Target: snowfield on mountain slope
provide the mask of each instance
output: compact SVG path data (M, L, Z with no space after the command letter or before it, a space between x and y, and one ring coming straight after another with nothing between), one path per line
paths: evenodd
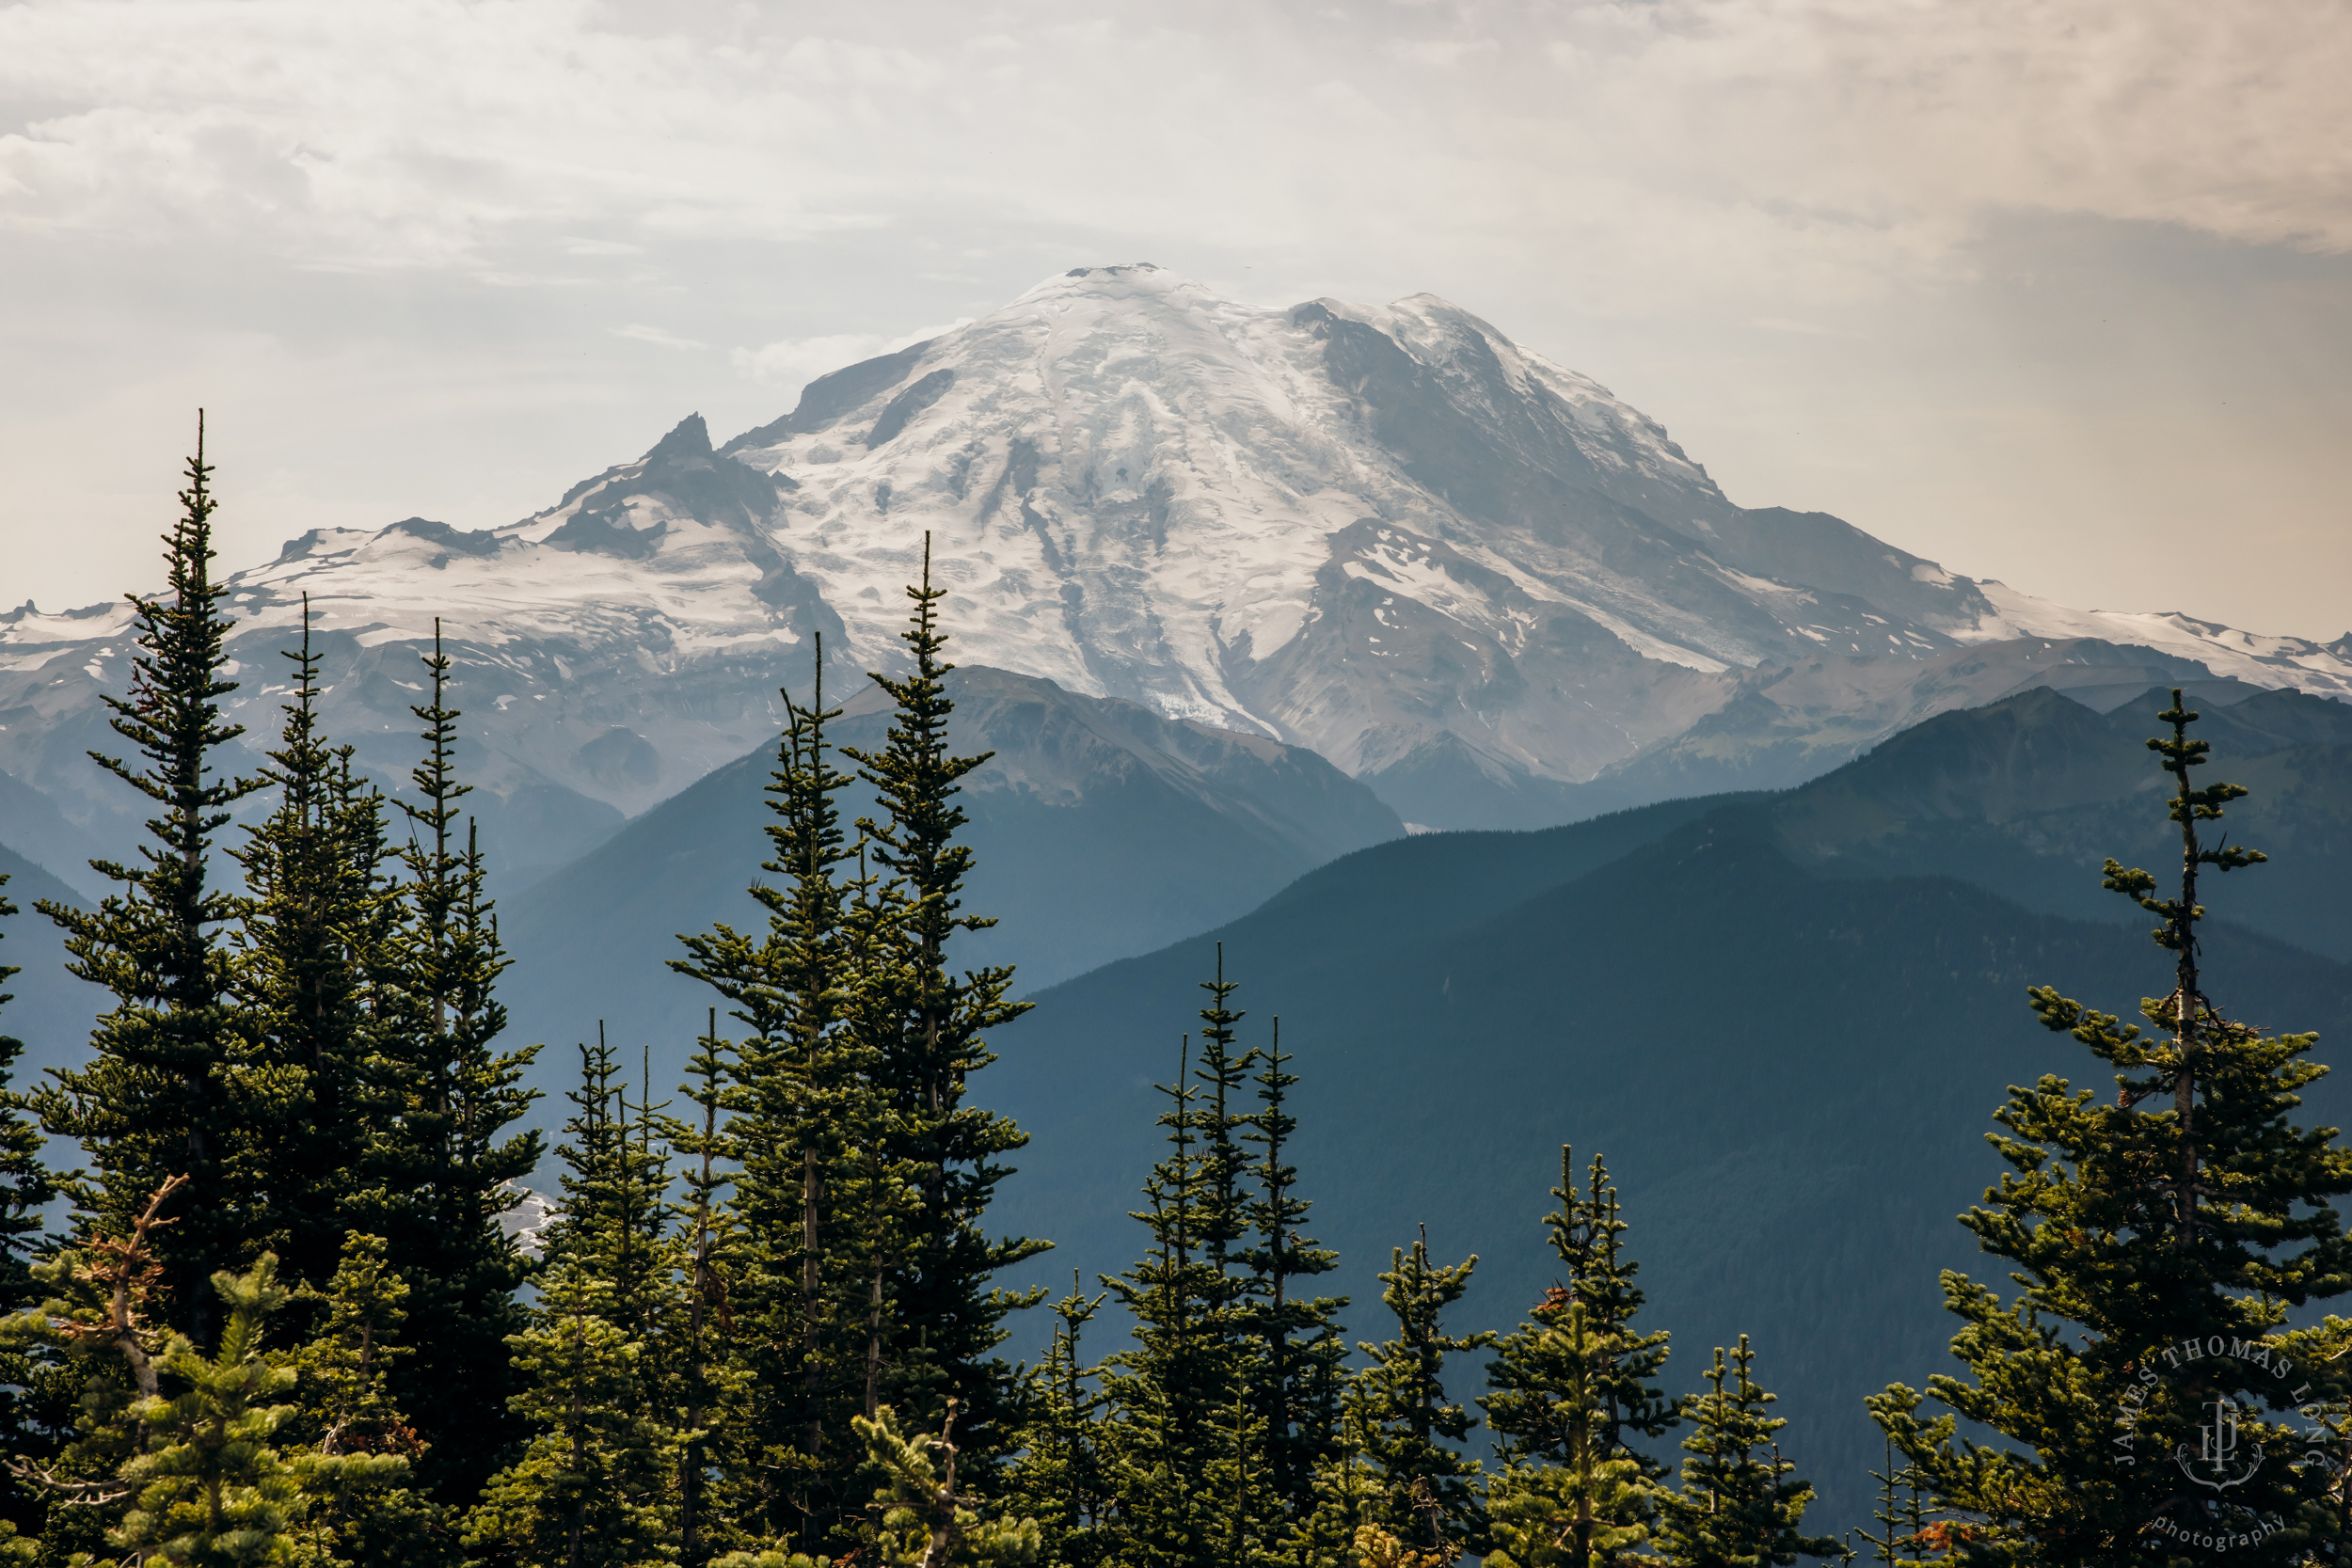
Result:
M1434 294L1371 309L1324 298L1283 309L1235 302L1157 267L1078 267L954 332L813 381L793 413L715 450L699 417L521 523L471 532L414 517L375 533L319 531L231 578L244 718L262 726L307 594L327 662L329 726L389 756L412 723L417 652L441 622L491 786L547 781L634 812L757 743L776 719L775 686L803 684L812 633L847 673L898 664L907 584L930 532L957 657L1222 727L1310 746L1354 774L1438 765L1454 779L1584 780L1671 744L1708 716L1794 689L1757 673L1847 660L1820 690L1921 689L1915 698L1864 705L1875 715L1994 698L2060 657L2100 668L2080 681L2169 678L2183 657L2247 682L2352 696L2352 645L2256 636L2179 615L2072 611L1907 555L1831 516L1735 507L1655 421ZM53 793L74 791L102 692L122 690L131 642L120 605L56 616L24 609L0 618L0 766ZM1774 713L1757 734L1832 724L1823 766L1881 732L1862 715ZM2162 655L2113 675L2113 644Z

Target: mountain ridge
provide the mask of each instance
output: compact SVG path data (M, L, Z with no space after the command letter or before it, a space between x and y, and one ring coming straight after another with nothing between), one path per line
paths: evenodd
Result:
M903 594L929 541L956 657L1316 751L1427 826L1472 826L1445 804L1457 794L1521 826L1573 808L1560 788L1609 781L1598 800L1623 803L1665 790L1793 783L1926 716L2046 681L2051 648L2137 649L2134 681L2218 679L2352 696L2352 634L2335 645L2241 632L2185 615L2075 611L1945 570L1825 514L1736 506L1658 422L1435 294L1372 308L1327 298L1280 309L1229 300L1163 269L1139 264L1070 269L972 324L813 380L791 413L716 445L699 414L520 522L470 531L413 516L376 531L314 530L230 578L233 659L252 673L230 707L261 729L307 594L327 679L326 726L389 768L437 618L490 788L541 780L634 815L750 749L780 721L774 689L802 672L818 633L843 673L898 666ZM103 735L98 697L127 679L129 610L121 605L47 615L29 606L0 615L0 766L89 825L83 749Z

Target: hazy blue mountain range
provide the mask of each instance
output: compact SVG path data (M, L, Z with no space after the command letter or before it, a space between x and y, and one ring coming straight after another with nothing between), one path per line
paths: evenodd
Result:
M2174 613L2076 612L1909 555L1833 516L1736 505L1655 420L1456 306L1426 293L1377 308L1322 298L1285 308L1247 305L1141 264L1072 269L973 324L812 382L790 414L716 446L699 416L517 523L475 531L412 516L375 531L315 530L231 577L237 716L269 733L305 594L316 612L329 728L389 776L409 765L421 650L443 626L478 784L540 836L508 850L516 868L551 869L612 825L596 807L636 815L764 742L779 719L775 688L805 677L809 637L821 632L844 679L898 664L906 584L930 534L958 658L1317 752L1423 826L1528 826L1692 790L1783 786L1824 771L1922 718L2053 683L2128 689L2194 678L2352 694L2352 644L2259 636ZM0 616L0 768L43 794L83 835L119 847L135 826L82 755L106 739L100 693L124 689L132 627L120 602L57 613L24 606ZM35 829L0 799L0 840L46 863L73 857L22 837ZM237 505L236 454L219 451L224 504Z
M1851 1520L1867 1439L1858 1392L1940 1366L1935 1267L1970 1261L1951 1218L1994 1174L1980 1134L2004 1085L2077 1060L2025 1013L2024 986L2044 980L2115 1011L2165 983L2142 918L2095 887L2102 856L2164 866L2148 689L2189 687L2229 776L2258 788L2230 825L2280 860L2213 889L2215 994L2255 1022L2342 1033L2352 994L2352 922L2337 894L2350 866L2352 643L2260 637L2187 617L2072 611L1904 554L1832 516L1736 506L1655 421L1441 299L1247 307L1152 267L1077 269L966 327L813 382L791 415L719 444L697 417L516 525L469 531L414 517L373 533L316 531L233 578L235 712L254 732L225 765L250 772L275 735L301 595L316 609L328 730L396 790L415 758L421 652L441 620L508 943L511 1041L549 1043L536 1081L553 1089L598 1020L672 1082L703 1016L703 993L664 968L678 931L748 918L782 684L803 693L816 633L850 711L834 738L870 746L884 725L865 669L890 669L927 531L958 660L956 744L1000 754L971 780L972 911L1003 919L956 957L1016 963L1039 1008L1004 1032L979 1093L1033 1131L999 1221L1061 1240L1038 1277L1123 1267L1138 1244L1122 1214L1154 1152L1151 1123L1219 939L1257 1025L1279 1011L1306 1080L1300 1157L1324 1239L1344 1248L1359 1335L1378 1333L1371 1274L1422 1219L1440 1251L1486 1254L1473 1314L1499 1327L1550 1281L1537 1225L1563 1140L1613 1157L1685 1384L1708 1345L1751 1329L1801 1456ZM64 977L35 896L91 896L90 854L129 855L145 807L82 754L114 747L99 695L126 689L131 629L119 605L48 615L27 606L0 617L0 864L20 905L0 958L26 966L0 1028L28 1040L28 1068L80 1055L94 994ZM2328 1082L2312 1111L2341 1121L2344 1090Z
M1483 1259L1463 1325L1506 1327L1554 1278L1539 1224L1563 1142L1607 1154L1624 1190L1655 1322L1677 1332L1676 1386L1693 1388L1709 1347L1748 1330L1790 1425L1783 1442L1824 1490L1823 1525L1866 1518L1865 1466L1879 1456L1861 1395L1947 1368L1938 1269L1989 1272L1954 1219L2004 1168L1982 1140L2006 1087L2052 1071L2106 1091L2088 1053L2033 1022L2024 991L2039 982L2126 1016L2170 976L2137 911L2096 888L2101 855L2163 848L2142 718L2112 720L2037 692L1981 713L1947 715L1835 775L1788 794L1661 804L1540 832L1434 834L1374 847L1312 873L1242 920L1050 989L1003 1039L989 1093L1033 1134L996 1221L1062 1243L1030 1271L1046 1283L1125 1267L1141 1237L1104 1195L1136 1192L1156 1150L1151 1126L1220 943L1260 1045L1275 1014L1296 1061L1303 1191L1318 1199L1311 1233L1341 1249L1358 1337L1380 1332L1375 1272L1425 1221L1435 1248ZM2299 743L2253 761L2223 741L2221 777L2296 776L2301 796L2231 813L2245 839L2311 859L2236 873L2209 891L2208 990L2232 1014L2280 1029L2319 1029L2326 1061L2352 1041L2352 967L2249 928L2294 928L2314 888L2342 879L2344 841L2319 847L2352 796L2352 772L2319 777ZM2039 874L2001 895L1996 867L1967 865L1968 848L2006 842ZM1886 832L1888 804L1936 800L1951 835ZM2352 1081L2338 1075L2309 1094L2307 1119L2339 1127L2352 1112ZM2259 719L2274 741L2304 718L2333 734L2334 705L2300 699ZM2113 906L2086 921L2046 911L2073 881ZM2032 808L2062 778L2082 786L2045 814ZM2206 732L2219 742L2246 704ZM2137 750L2129 778L2105 767ZM2104 760L2074 767L2076 740Z
M962 799L977 865L965 908L1003 923L961 940L960 965L1013 962L1030 989L1164 943L1246 912L1303 873L1354 849L1404 834L1395 816L1366 788L1309 751L1164 717L1124 701L1073 696L1047 681L985 669L959 669L949 678L957 749L996 754L967 779ZM767 856L765 790L775 758L770 745L723 767L635 821L579 862L505 902L501 927L516 961L503 990L518 1035L557 1044L540 1079L551 1088L567 1083L569 1042L592 1037L600 1018L615 1040L650 1040L661 1060L702 1027L707 990L661 967L680 951L675 937L724 918L739 927L765 918L743 889ZM852 699L828 736L846 747L880 748L888 721L870 686ZM844 796L846 817L872 813L871 795L860 784Z

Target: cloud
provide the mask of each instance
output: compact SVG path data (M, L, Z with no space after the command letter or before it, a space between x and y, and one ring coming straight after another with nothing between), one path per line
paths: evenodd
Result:
M968 316L887 340L878 334L839 334L774 341L756 349L736 348L729 357L738 373L756 382L796 388L824 373L867 358L898 351L968 324Z
M1992 215L2029 210L2179 225L2242 241L2352 249L2352 35L2335 0L1526 0L1479 8L1474 38L1456 6L1391 8L1375 31L1242 0L1205 0L1182 11L1124 0L1075 20L1044 0L860 8L839 4L631 10L572 0L421 0L395 7L254 0L228 9L170 0L41 0L0 9L0 100L39 106L0 135L0 226L165 242L176 230L225 235L298 264L358 269L446 268L531 276L501 251L532 244L588 259L675 238L792 244L967 205L1008 222L1320 250L1408 247L1425 265L1461 252L1575 257L1581 286L1637 308L1665 290L1724 286L1816 297L1965 276L1967 244Z
M675 350L700 350L708 346L701 341L681 337L654 326L640 325L630 325L611 329L613 335Z

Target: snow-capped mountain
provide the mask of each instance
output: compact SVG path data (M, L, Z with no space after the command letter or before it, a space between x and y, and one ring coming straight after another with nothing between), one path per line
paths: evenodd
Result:
M497 794L550 787L634 813L757 744L776 721L775 686L805 681L813 632L843 671L892 667L927 531L958 658L1312 749L1435 821L1480 789L1557 790L1705 741L1720 756L1767 734L1783 770L1818 771L1921 717L2042 683L2132 689L2201 674L2352 697L2352 636L2332 644L2251 635L2181 615L2074 611L1943 570L1826 515L1736 507L1657 422L1433 294L1370 309L1324 298L1283 309L1228 300L1163 268L1077 267L974 324L812 382L790 415L715 447L699 416L521 523L471 532L414 517L373 533L317 530L232 578L245 721L266 734L306 594L333 680L327 720L375 768L405 768L421 683L415 656L442 622L484 783ZM0 618L0 765L86 820L101 690L121 690L130 641L123 606L43 615L29 606Z

